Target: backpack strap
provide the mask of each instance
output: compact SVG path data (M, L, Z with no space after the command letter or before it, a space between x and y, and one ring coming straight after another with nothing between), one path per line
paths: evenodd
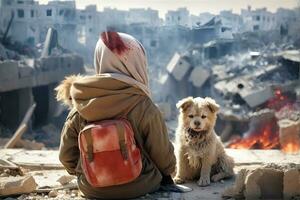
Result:
M128 152L125 141L125 128L123 124L124 123L118 123L114 124L116 125L119 141L120 150L123 158L124 160L128 160Z
M89 129L85 129L82 133L84 136L86 140L87 146L87 157L89 162L92 162L93 160L93 141L90 127Z

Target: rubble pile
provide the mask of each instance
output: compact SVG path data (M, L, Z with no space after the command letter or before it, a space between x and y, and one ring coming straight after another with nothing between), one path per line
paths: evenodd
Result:
M264 166L252 169L246 168L240 170L236 178L235 184L233 186L226 189L223 194L223 197L239 199L298 199L300 196L300 165L295 164L279 165L273 164L269 164Z
M229 145L232 143L238 143L242 141L247 144L239 148L264 148L270 149L275 148L282 148L279 139L279 120L291 118L289 117L297 118L300 108L298 105L300 100L299 84L300 78L300 50L295 47L293 41L284 41L273 38L276 36L270 35L271 39L264 43L259 42L259 38L265 38L267 35L245 34L231 39L218 39L207 43L203 45L192 45L183 53L176 52L166 67L166 73L161 76L159 80L160 86L158 90L154 95L160 106L164 112L169 112L165 115L167 120L176 120L176 109L173 109L178 100L187 96L210 96L216 100L221 106L217 123L216 129L221 137L222 141L227 143L228 147L237 148L239 147L235 145ZM271 119L265 123L267 115L262 114L266 108L273 113ZM244 46L243 41L254 44L248 46ZM263 144L267 140L274 145ZM264 139L256 135L266 135ZM172 109L165 109L170 106ZM288 114L293 111L293 114Z

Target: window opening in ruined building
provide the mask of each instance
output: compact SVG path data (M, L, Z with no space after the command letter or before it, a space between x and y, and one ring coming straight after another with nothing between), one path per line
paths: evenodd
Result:
M48 86L40 86L32 88L32 91L34 99L37 105L34 112L34 121L33 126L36 127L41 126L41 125L46 123L48 119L48 115L49 109L48 107L49 103L49 91Z
M19 19L20 18L24 18L24 10L23 9L18 9L17 11Z
M34 10L31 10L30 14L31 12L31 18L35 17L34 16Z
M24 4L24 1L17 1L18 4Z
M52 16L52 10L51 9L47 9L46 12L47 17L48 16Z
M256 31L259 30L259 25L255 25L252 27L254 28L252 29Z

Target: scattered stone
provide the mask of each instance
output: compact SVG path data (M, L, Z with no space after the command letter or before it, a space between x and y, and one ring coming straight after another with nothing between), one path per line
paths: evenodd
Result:
M0 177L19 176L17 175L23 176L24 174L24 173L20 167L9 161L4 159L0 159Z
M49 197L53 198L57 197L58 193L57 190L53 190L49 192L48 195Z
M65 185L69 183L76 178L75 177L75 176L68 175L64 175L60 177L57 181L58 182L62 185Z
M32 192L36 189L37 185L33 177L31 176L27 176L23 177L8 177L0 178L0 196L6 196L10 195L23 194Z

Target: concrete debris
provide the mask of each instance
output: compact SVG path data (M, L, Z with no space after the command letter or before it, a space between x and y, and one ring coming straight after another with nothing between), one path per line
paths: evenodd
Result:
M189 62L187 62L187 60L183 58L180 54L176 53L174 55L167 66L167 71L174 76L174 78L178 81L182 80L182 79L187 72L190 68L191 67Z
M273 91L270 86L267 86L267 87L255 89L255 90L248 91L244 90L239 93L240 95L251 108L253 108L257 106L262 104L268 100L273 97Z
M66 185L73 181L75 178L76 177L68 175L64 175L60 177L57 181L58 182L62 185Z
M57 197L58 193L57 190L51 190L48 194L49 197L53 198Z
M14 177L10 176L11 177L4 177L0 178L0 196L4 196L20 194L24 194L33 192L36 189L37 185L33 177L31 176L18 177Z
M63 79L67 75L84 73L83 59L80 56L72 54L62 54L64 55L53 56L35 59L24 60L20 62L14 61L6 61L0 62L0 82L1 80L0 88L0 92L4 92L18 89L28 87L35 87L49 84L58 82Z
M226 189L223 193L223 197L237 198L254 199L290 199L300 194L300 175L299 171L300 169L300 165L293 164L279 165L273 164L269 164L264 166L253 169L242 169L238 174L235 181L234 185Z
M194 86L199 88L202 87L203 84L207 81L210 76L210 72L208 70L204 69L201 67L195 67L191 73L189 81L190 80L193 84Z
M18 176L23 176L24 174L23 170L20 167L13 163L5 159L0 159L0 177Z

